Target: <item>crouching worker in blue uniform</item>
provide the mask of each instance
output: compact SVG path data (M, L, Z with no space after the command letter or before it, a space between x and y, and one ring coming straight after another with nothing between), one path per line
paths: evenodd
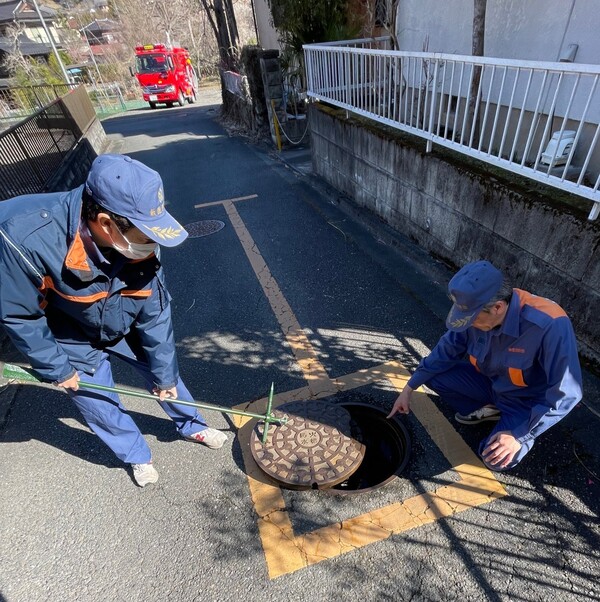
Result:
M510 469L517 465L531 449L537 437L562 419L582 398L582 381L575 337L571 323L563 309L552 301L509 286L500 271L486 260L465 265L449 282L449 294L454 304L446 320L447 331L441 338L429 356L424 358L397 399L388 418L397 413L409 413L411 396L414 389L425 384L456 410L455 420L464 424L476 424L483 421L493 421L497 424L479 446L479 453L485 464L494 471Z
M114 387L110 359L117 356L138 370L149 391L154 393L182 436L215 449L222 446L227 437L219 431L208 427L202 416L192 407L169 403L169 399L193 400L179 376L168 294L159 257L159 244L172 248L186 240L187 232L165 209L162 180L157 172L126 156L106 154L95 159L85 185L71 191L18 197L0 203L0 320L14 344L27 358L35 371L46 380L65 388L90 427L123 462L131 464L135 481L141 487L157 481L158 473L153 466L149 446L116 394L87 391L78 387L82 381Z

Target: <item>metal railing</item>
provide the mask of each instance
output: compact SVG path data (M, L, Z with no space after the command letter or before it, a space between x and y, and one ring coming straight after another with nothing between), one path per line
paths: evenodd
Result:
M127 101L120 84L114 83L88 85L78 84L65 84L22 86L4 89L0 89L0 132L18 123L59 98L64 98L69 91L84 88L87 92L90 101L97 114L103 116L145 106L146 104L136 90L135 100Z
M39 193L45 190L48 183L56 173L65 157L77 144L95 117L95 113L84 86L80 87L66 94L64 98L56 100L34 114L0 134L0 201L23 194Z
M76 88L78 84L55 84L48 85L19 86L0 90L0 131L8 128L25 118L28 117L67 93L72 89Z
M588 219L596 219L600 213L600 93L599 89L600 65L522 61L436 53L393 51L388 49L389 38L371 39L304 45L308 96L426 139L428 152L435 143L532 179L594 201Z

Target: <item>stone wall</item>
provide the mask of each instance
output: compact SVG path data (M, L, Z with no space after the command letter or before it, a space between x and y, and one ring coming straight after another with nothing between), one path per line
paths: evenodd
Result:
M572 318L583 355L596 362L600 361L600 321L596 319L600 310L600 224L586 220L590 207L589 203L571 197L445 150L427 153L423 141L359 118L350 117L343 111L313 103L310 116L313 167L316 173L359 205L370 209L391 226L431 253L456 266L482 258L489 259L511 278L513 285L550 298L562 305Z
M260 58L267 56L274 51L265 51L257 46L243 46L240 58L240 75L242 79L242 85L240 90L236 92L228 90L222 75L221 83L223 103L221 109L221 114L224 119L235 123L238 128L242 128L246 133L259 137L269 136L269 120L261 71Z

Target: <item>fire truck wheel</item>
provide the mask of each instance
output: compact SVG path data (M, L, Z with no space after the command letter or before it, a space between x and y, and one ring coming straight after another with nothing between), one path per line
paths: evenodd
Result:
M156 102L149 102L149 105L151 109L156 109Z
M185 98L182 91L180 89L178 96L178 98L177 102L180 107L183 107L185 100Z
M192 90L192 92L191 96L188 97L188 103L191 104L195 103L196 99L196 94L195 90Z

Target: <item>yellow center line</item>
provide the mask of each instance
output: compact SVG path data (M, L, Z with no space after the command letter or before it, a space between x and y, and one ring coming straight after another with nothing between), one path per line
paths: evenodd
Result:
M296 318L290 306L285 298L239 214L232 201L225 201L223 205L239 238L245 252L266 296L295 357L313 393L316 393L324 388L331 388L329 376Z
M230 202L235 202L254 199L258 197L257 193L251 195L245 196L228 199L217 201L194 205L194 208L198 209L199 208L203 208L212 206L221 205Z

